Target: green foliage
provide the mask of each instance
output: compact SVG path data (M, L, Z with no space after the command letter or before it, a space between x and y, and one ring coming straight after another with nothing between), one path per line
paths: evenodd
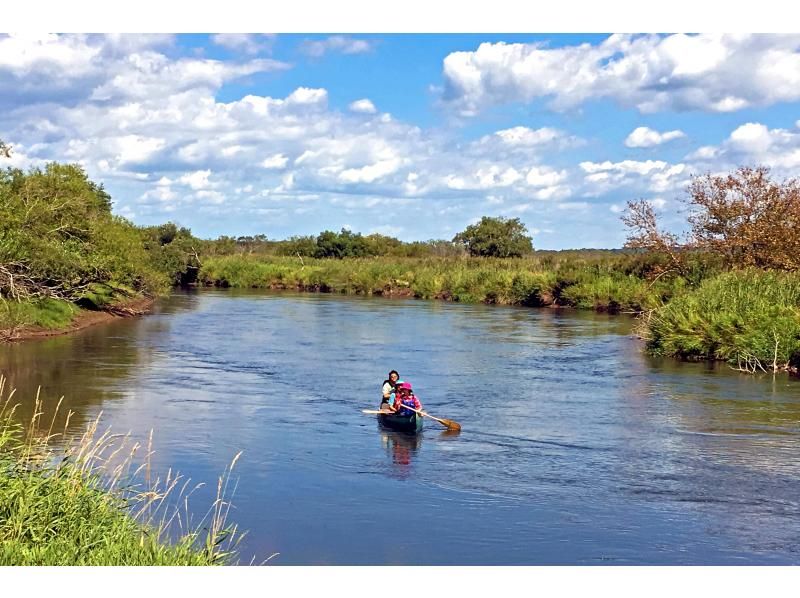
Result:
M165 291L173 284L193 281L199 266L199 259L194 247L199 243L188 230L171 223L158 226L140 228L111 212L111 198L102 186L90 181L80 166L52 163L42 168L34 168L27 172L10 168L0 172L0 300L4 304L0 314L0 330L26 324L47 327L62 327L69 323L74 312L66 304L56 309L56 299L102 309L137 294L157 294Z
M316 237L312 236L292 236L288 240L278 243L278 255L294 256L297 255L305 257L313 257L317 249Z
M536 306L559 305L610 311L649 309L659 306L685 287L681 279L663 280L653 283L622 272L629 266L628 255L609 252L572 252L562 258L550 251L525 258L502 259L488 258L403 258L399 257L355 258L337 260L270 256L230 256L205 259L200 274L202 284L239 287L287 288L372 295L377 294L457 301Z
M483 217L479 223L469 226L453 238L453 242L464 245L472 256L497 257L501 258L518 257L532 252L532 243L525 226L518 218L511 219Z
M334 258L341 259L347 257L363 257L369 255L369 245L366 239L359 233L355 233L343 228L338 234L331 231L324 231L317 237L316 242L317 247L315 251L314 256L318 258Z
M48 298L38 298L28 301L0 300L0 330L6 330L23 326L34 326L53 330L67 327L79 310L75 304L60 300Z
M800 356L800 277L796 274L751 270L728 272L703 282L696 290L682 294L652 315L647 328L649 350L656 355L670 355L688 359L719 359L746 369L785 369Z
M25 429L13 419L14 410L8 403L10 396L4 390L4 379L0 376L0 566L20 566L113 565L118 566L189 565L204 566L230 563L234 553L231 549L239 541L235 528L225 525L226 509L215 508L204 539L199 530L184 530L171 541L164 499L172 492L180 478L173 475L164 483L142 486L134 474L119 478L126 471L131 471L130 462L137 450L130 446L127 458L119 453L126 445L115 443L108 433L95 438L92 425L79 440L69 441L59 455L49 445L51 436L40 428L41 404L37 404L37 412ZM111 462L108 455L112 452L120 458Z

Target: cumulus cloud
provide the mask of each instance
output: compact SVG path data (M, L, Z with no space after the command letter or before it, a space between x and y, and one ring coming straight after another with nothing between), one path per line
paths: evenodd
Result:
M198 88L215 89L232 80L256 73L288 69L288 64L268 58L242 62L189 58L171 59L158 50L172 39L159 35L50 35L37 36L0 36L0 86L3 90L0 100L0 106L5 106L48 101L62 104L89 100L113 103L121 98L139 99L161 97Z
M625 141L625 146L633 148L644 148L656 146L670 141L676 139L682 138L686 136L684 132L679 130L674 130L661 133L647 127L638 127L628 135Z
M279 170L285 168L288 162L288 158L282 154L275 154L265 159L261 164L262 167L266 169L274 169Z
M270 51L276 36L272 34L223 33L210 36L213 43L231 50L248 54L256 54L263 51Z
M597 45L585 44L554 48L542 43L482 43L477 50L450 53L443 61L443 103L465 116L472 116L489 107L510 102L529 102L545 97L553 110L567 110L590 100L609 98L626 107L634 107L645 113L667 110L700 110L712 112L726 112L800 99L800 35L721 34L629 35L615 34Z
M740 165L765 165L772 168L777 175L787 177L796 176L796 171L800 164L800 131L780 128L771 129L762 123L748 122L739 126L731 132L727 139L717 146L702 146L686 157L696 161L705 169L730 170Z
M352 102L349 106L350 111L357 113L369 114L373 114L377 112L376 108L372 102L368 99L365 98Z
M367 40L361 39L356 39L346 36L336 35L323 40L306 40L300 47L301 51L305 54L312 57L319 58L330 52L335 52L345 54L357 54L369 52L373 49L373 43Z
M617 162L605 161L600 163L589 161L581 162L579 166L584 171L585 195L590 196L599 196L612 191L627 188L631 188L651 192L677 191L683 189L688 182L692 169L684 163L672 164L665 161L657 160L638 161L632 160L625 160Z

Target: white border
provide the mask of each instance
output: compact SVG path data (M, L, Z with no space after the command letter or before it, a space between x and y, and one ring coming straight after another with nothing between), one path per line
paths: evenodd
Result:
M800 28L796 3L783 0L760 0L756 3L739 0L671 0L667 1L625 0L556 0L403 0L399 2L376 0L297 0L266 2L247 0L199 0L192 2L161 0L138 0L131 2L100 0L26 0L4 2L0 27L4 31L90 32L200 32L337 33L470 32L526 33L547 32L586 33L639 32L795 32Z
M678 596L723 596L727 598L784 595L800 583L800 567L439 567L293 567L263 566L259 567L198 568L0 568L0 579L4 593L10 590L32 591L37 595L51 592L61 598L91 598L95 597L138 598L153 593L170 596L208 596L216 598L227 596L300 596L364 598L387 598L415 596L503 598L507 596L565 596L631 598L674 598Z

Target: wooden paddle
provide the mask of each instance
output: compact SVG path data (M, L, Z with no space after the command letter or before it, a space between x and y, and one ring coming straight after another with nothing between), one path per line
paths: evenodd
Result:
M407 405L403 405L404 408L408 409L417 413L423 416L428 417L435 420L442 424L450 430L458 431L461 430L461 426L458 422L448 419L441 419L431 415L427 413L416 409Z
M448 419L441 419L433 416L425 412L416 409L407 405L401 407L415 412L421 415L438 421L450 430L457 431L462 429L459 423ZM363 410L363 413L378 414L394 413L392 412L369 410Z

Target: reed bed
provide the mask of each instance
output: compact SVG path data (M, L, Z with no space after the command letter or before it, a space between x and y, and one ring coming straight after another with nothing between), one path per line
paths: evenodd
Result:
M439 299L468 303L487 303L515 305L576 307L601 311L640 311L658 307L684 286L682 281L673 279L650 281L637 274L642 257L601 252L576 253L567 255L549 254L517 259L462 258L355 258L342 260L271 256L227 256L210 258L204 261L199 276L201 284L243 288L288 288L300 290L370 295L409 296L424 299Z
M797 371L800 366L800 274L750 269L726 273L703 282L696 290L678 296L664 307L654 312L645 322L644 335L648 342L648 348L653 354L674 356L686 359L722 360L743 371Z
M6 388L7 380L0 375L0 565L194 565L199 566L231 564L236 557L236 548L243 536L227 519L235 486L232 482L232 471L240 455L236 455L217 481L216 499L200 521L193 523L188 499L201 486L170 470L164 478L151 479L152 433L146 447L132 440L130 434L112 434L110 430L100 431L100 415L79 435L68 434L71 411L62 430L53 430L61 400L47 421L38 394L32 419L25 426L15 419L14 391Z

